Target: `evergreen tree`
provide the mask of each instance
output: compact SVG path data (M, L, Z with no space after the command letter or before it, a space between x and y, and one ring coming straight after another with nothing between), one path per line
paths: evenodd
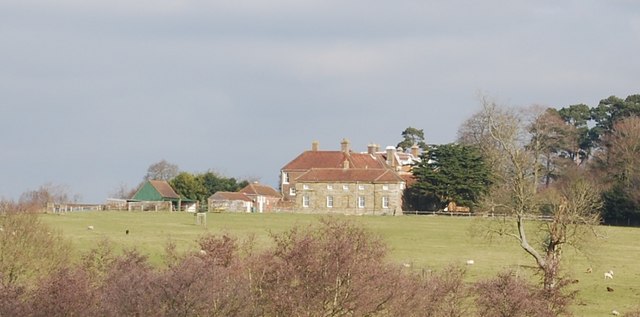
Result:
M436 146L430 146L429 151L422 156L422 161L413 169L417 182L411 188L426 196L434 195L439 201L442 208L450 202L470 207L474 205L482 194L486 192L490 183L490 170L479 151L475 147L461 144L452 143Z

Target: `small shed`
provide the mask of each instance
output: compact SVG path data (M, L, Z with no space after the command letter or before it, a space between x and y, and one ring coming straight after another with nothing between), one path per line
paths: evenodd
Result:
M253 200L243 193L235 192L216 192L208 198L208 207L210 212L251 212L253 205Z
M248 185L239 191L249 197L254 203L254 208L256 212L271 211L274 209L278 202L282 200L282 195L276 190L272 187L255 182Z
M175 191L167 181L161 180L149 180L143 184L129 201L136 202L170 202L173 210L177 210L196 211L196 202L192 200L181 198Z

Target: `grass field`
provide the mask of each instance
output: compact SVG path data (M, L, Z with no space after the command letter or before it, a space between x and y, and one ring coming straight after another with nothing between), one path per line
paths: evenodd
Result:
M270 244L269 234L282 232L296 225L303 226L316 224L321 216L294 214L208 214L207 227L196 225L194 214L180 213L103 212L81 212L62 215L43 214L42 220L61 231L74 245L74 254L78 255L94 247L99 240L107 238L120 248L135 248L148 255L153 263L160 265L164 247L169 240L177 244L179 250L195 250L197 238L206 233L228 233L241 239L253 235L259 247ZM491 241L471 235L471 227L480 219L425 216L386 217L378 216L335 216L356 222L384 240L389 247L389 260L398 263L410 263L413 270L437 270L451 264L465 265L466 260L473 259L476 264L466 267L469 281L495 276L500 270L511 269L525 276L531 276L534 262L513 240L501 239ZM574 308L576 316L608 316L613 309L624 312L640 305L640 228L600 227L599 231L605 238L593 241L589 257L567 250L564 256L564 267L578 282L574 286L581 292ZM611 269L615 272L615 279L605 281L602 273ZM587 267L593 268L592 275L585 272ZM614 292L607 292L606 286L613 288ZM86 230L89 225L94 226L94 230ZM127 228L131 233L125 235Z

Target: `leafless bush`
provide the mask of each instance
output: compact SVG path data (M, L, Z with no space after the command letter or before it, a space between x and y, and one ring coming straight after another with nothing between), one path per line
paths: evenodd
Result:
M465 283L463 279L465 274L464 269L456 266L450 266L441 271L418 274L404 274L400 278L403 284L401 287L402 293L393 302L390 311L392 316L417 316L438 317L469 316L467 298L469 294Z
M384 312L391 299L398 293L398 284L394 277L398 275L396 269L385 262L386 249L381 241L353 224L332 219L324 219L319 227L306 230L296 228L282 234L273 236L276 246L271 250L259 255L250 264L249 272L253 294L257 303L256 314L268 315L343 316L375 315Z
M560 279L559 284L550 289L539 288L522 278L517 277L513 272L501 272L497 277L476 283L474 287L476 308L479 316L490 316L513 317L525 316L538 317L547 317L569 315L568 306L574 295L572 292L566 292L569 281L565 279Z
M0 316L26 316L30 314L31 308L25 300L27 296L27 293L25 287L18 285L13 284L7 285L0 283ZM0 279L3 279L1 272L0 274Z
M190 255L165 271L161 278L161 290L160 299L166 316L241 316L246 315L249 297L247 283L243 281L242 271L233 266L226 267L213 265L200 257L194 255Z
M33 309L33 316L53 317L56 316L91 316L97 314L97 291L92 285L89 277L86 271L79 267L67 267L60 269L38 283L31 298L31 306Z
M156 273L148 263L146 257L134 250L129 250L109 263L103 283L99 293L99 299L102 305L100 315L109 316L154 316L159 314L160 305L159 300L158 287L156 287Z
M231 264L235 257L238 250L236 239L224 234L220 237L209 235L199 238L198 243L201 250L199 254L200 258L205 261L207 265L211 265L227 267Z

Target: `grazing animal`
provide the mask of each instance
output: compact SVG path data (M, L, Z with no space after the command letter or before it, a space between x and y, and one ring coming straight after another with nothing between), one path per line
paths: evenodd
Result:
M592 271L593 271L591 267L590 267L586 269L586 273L592 273Z
M617 310L612 310L611 314L617 316L621 315L620 314Z
M607 286L606 288L608 292L612 292L615 290L612 288Z
M86 228L89 230L94 230L94 226L92 225L90 225Z
M605 281L607 279L613 279L613 271L611 270L609 271L604 273L604 277Z
M206 251L201 249L199 252L201 255L205 255L208 253Z
M406 268L410 268L411 266L411 264L407 263L403 263L403 266Z
M468 265L473 265L475 263L474 260L467 260L466 263Z
M129 230L127 228L125 231L126 236L127 235L129 234Z

